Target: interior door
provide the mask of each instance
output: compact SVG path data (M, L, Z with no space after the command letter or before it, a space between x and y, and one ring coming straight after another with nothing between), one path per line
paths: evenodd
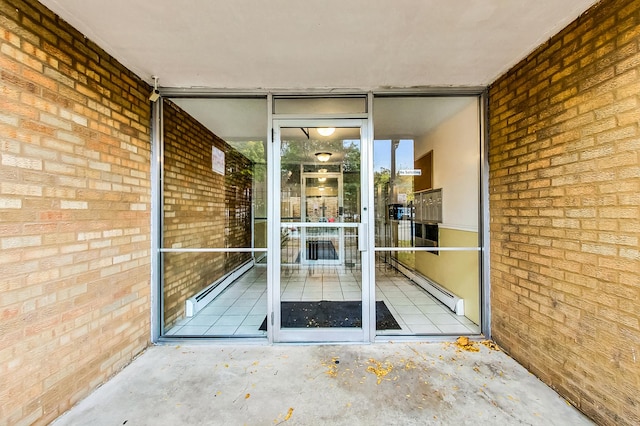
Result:
M367 202L366 165L366 120L353 120L274 120L274 135L272 159L272 188L279 197L272 210L278 226L273 227L272 244L281 248L272 255L272 313L271 330L275 342L367 341L371 332L370 290L368 284L368 256L362 255L367 249Z
M319 168L320 172L302 172L301 207L301 221L307 223L342 223L344 216L343 181L341 173L330 173L323 168ZM322 265L343 265L345 252L345 233L343 228L324 229L320 232L314 231L313 227L302 227L300 246L304 248L300 253L301 263L309 265L317 264ZM314 169L313 164L306 164L302 168Z

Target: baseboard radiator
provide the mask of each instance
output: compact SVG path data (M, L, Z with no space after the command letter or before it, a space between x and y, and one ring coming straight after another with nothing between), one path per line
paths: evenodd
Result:
M253 260L249 260L238 268L217 280L195 295L186 300L185 315L187 317L191 317L213 300L232 283L255 265Z
M412 281L418 285L458 315L464 315L464 300L447 290L437 283L422 275L407 268L395 259L390 259L391 265Z

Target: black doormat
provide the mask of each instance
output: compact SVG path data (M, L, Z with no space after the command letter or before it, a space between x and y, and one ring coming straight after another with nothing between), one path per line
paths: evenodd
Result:
M361 316L362 306L360 301L321 301L317 302L281 302L281 328L288 328L355 328L363 326ZM383 301L376 301L376 330L400 330L401 328ZM266 316L258 330L266 331Z
M338 255L334 245L331 240L309 240L306 244L306 260L338 260ZM300 252L295 260L296 264L300 262Z

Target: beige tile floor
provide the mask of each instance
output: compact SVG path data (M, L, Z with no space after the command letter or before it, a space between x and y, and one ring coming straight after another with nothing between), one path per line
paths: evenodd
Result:
M175 326L166 332L166 336L182 336L255 337L266 336L266 332L259 329L267 313L267 300L266 267L256 266L241 277L210 303L193 317L180 320ZM458 316L426 292L394 269L381 266L376 269L376 300L383 300L402 329L398 330L378 330L377 335L392 336L466 334L477 334L481 331L478 326L464 316ZM281 301L360 300L361 290L361 280L359 272L353 273L354 269L331 266L293 267L283 270L281 281Z

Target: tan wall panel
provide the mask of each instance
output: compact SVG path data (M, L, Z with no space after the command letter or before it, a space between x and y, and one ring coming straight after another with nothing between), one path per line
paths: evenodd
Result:
M439 284L464 300L465 316L475 323L480 325L479 300L479 256L477 251L442 251L437 255L425 252L415 252L416 259L415 263L417 271ZM440 228L440 247L478 247L478 233L444 228Z

